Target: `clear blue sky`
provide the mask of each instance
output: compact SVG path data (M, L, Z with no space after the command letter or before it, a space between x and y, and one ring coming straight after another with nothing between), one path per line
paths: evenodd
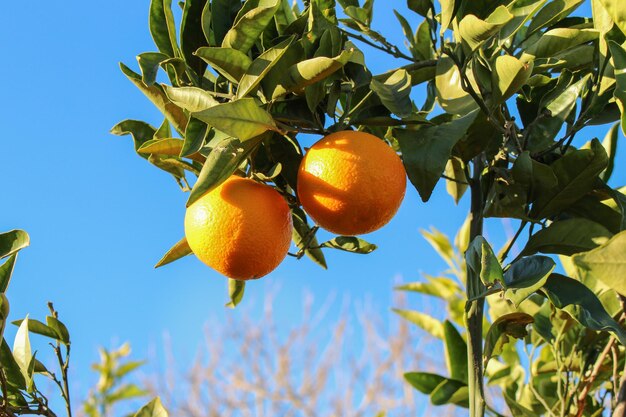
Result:
M184 204L187 198L170 177L134 154L130 137L114 137L107 132L116 123L127 118L145 120L158 126L162 117L118 69L119 60L137 69L135 55L155 49L148 31L148 0L112 0L95 3L72 1L38 3L4 2L1 8L5 18L0 28L4 64L0 68L3 85L0 118L3 127L0 157L0 174L3 180L0 231L23 227L31 235L32 245L21 254L9 292L13 320L30 313L33 318L43 318L48 300L54 301L73 336L73 374L77 391L94 381L87 365L97 359L96 347L130 340L137 357L146 357L150 345L161 345L163 332L170 332L177 355L193 355L201 341L203 324L210 318L242 313L225 309L226 280L191 256L156 271L152 267L164 252L183 236ZM275 303L278 321L288 327L299 313L303 293L309 289L320 302L332 293L356 299L371 296L382 313L391 307L393 277L400 276L406 281L417 280L421 270L435 273L444 268L417 231L432 225L452 235L465 218L467 198L456 209L441 182L429 204L423 204L411 185L399 213L387 227L366 237L380 248L368 257L328 250L328 272L308 261L289 258L271 275L248 286L244 303L259 304L267 288L278 285L281 289ZM397 43L401 44L400 28L386 4L376 8L375 27L381 28ZM376 73L397 65L390 58L367 60ZM581 139L605 135L600 129L581 135ZM495 221L491 230L494 235L501 236L501 222ZM614 185L626 181L622 172ZM419 308L419 299L414 298L414 308ZM421 95L416 93L415 100L421 104Z

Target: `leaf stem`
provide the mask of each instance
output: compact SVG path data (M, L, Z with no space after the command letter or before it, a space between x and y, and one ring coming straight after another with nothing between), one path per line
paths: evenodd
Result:
M366 44L374 48L382 51L392 56L410 61L414 61L413 57L407 55L400 51L398 47L387 42L382 45L376 43L361 35L353 33L344 29L339 30L347 36L357 40Z

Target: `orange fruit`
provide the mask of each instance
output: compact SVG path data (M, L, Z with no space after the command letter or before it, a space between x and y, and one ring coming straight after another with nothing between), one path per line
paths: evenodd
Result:
M320 226L336 234L353 235L368 233L380 228L389 222L397 211L404 197L406 186L406 173L401 160L391 147L376 136L364 132L352 131L341 131L326 136L312 146L305 155L299 169L297 185L297 194L304 209Z
M187 241L194 254L204 263L229 278L240 280L256 279L266 275L275 269L285 257L289 249L292 235L292 219L289 207L281 195L271 187L245 178L232 176L222 184L204 195L187 208L185 219L185 233Z

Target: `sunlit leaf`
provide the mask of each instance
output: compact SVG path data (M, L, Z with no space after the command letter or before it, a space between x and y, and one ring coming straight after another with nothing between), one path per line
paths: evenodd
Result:
M440 339L444 339L444 326L442 322L427 314L412 310L393 309L393 311L403 318L419 327L434 337Z
M236 49L220 47L202 47L197 50L196 55L206 61L210 66L216 70L230 81L236 84L252 64L252 60L244 53Z
M228 279L228 289L229 297L230 301L226 305L226 307L231 308L235 308L242 300L244 295L246 282L240 280Z
M186 238L183 238L172 247L167 252L157 263L154 268L157 268L166 265L192 253L192 251L188 244Z

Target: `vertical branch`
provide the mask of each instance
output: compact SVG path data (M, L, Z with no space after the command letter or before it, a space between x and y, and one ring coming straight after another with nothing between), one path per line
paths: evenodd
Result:
M466 303L466 318L468 354L468 385L469 393L470 417L483 417L485 413L485 405L483 379L483 348L482 331L484 300L480 295L484 293L485 288L479 276L474 273L470 268L466 268L467 272L467 283L466 288L468 300L473 300ZM470 227L470 242L483 233L483 214L484 200L481 177L484 166L482 155L478 155L473 162L473 174L470 183L471 196Z

